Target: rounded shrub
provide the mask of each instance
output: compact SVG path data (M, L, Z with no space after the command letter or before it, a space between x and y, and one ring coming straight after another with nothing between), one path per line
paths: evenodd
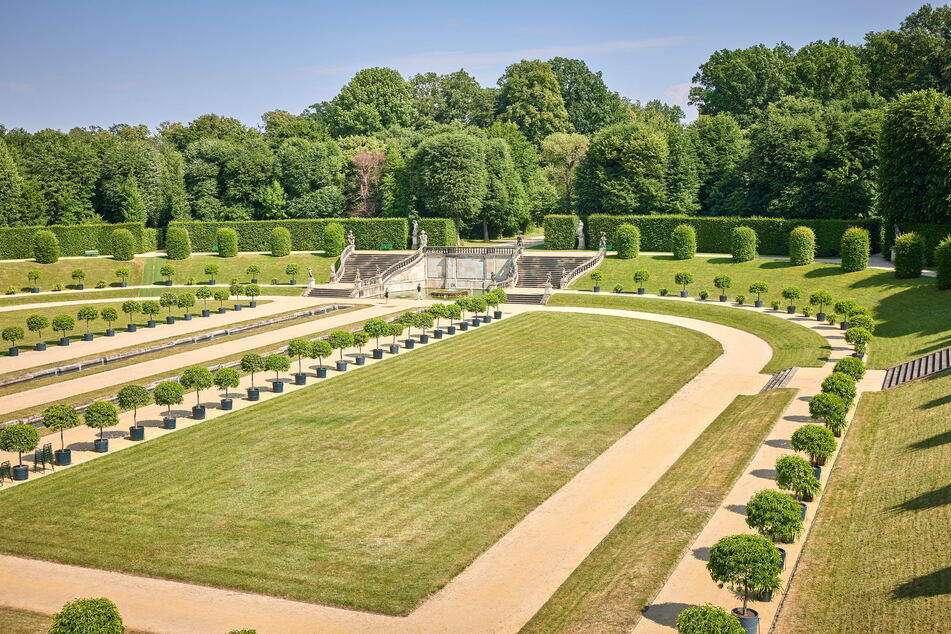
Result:
M787 494L767 488L756 493L746 504L746 519L747 525L756 530L762 535L771 539L791 542L802 533L804 527L800 508L797 502Z
M617 251L617 256L621 259L631 259L639 256L640 248L640 231L636 226L628 224L623 224L615 231L614 238L614 245Z
M681 224L675 227L671 235L671 247L674 259L683 260L692 259L696 253L697 248L696 243L696 231L692 225Z
M815 232L809 227L801 226L792 230L789 235L789 249L790 263L794 266L800 266L810 264L814 261L816 250L816 239Z
M677 618L677 628L678 634L745 634L745 631L738 618L730 614L722 608L710 604L701 606L693 606L681 611Z
M841 265L843 269L848 272L852 272L864 270L867 266L870 252L870 241L869 232L864 229L856 227L851 227L843 233L840 244Z
M757 256L757 235L755 231L748 227L737 227L733 229L731 236L731 242L733 261L737 263L751 261Z
M342 225L338 223L330 223L325 227L322 239L323 250L326 256L331 257L338 257L344 248L345 242L345 238L344 229Z
M68 603L54 616L52 625L48 634L78 634L95 632L97 634L123 634L125 630L119 611L113 602L106 598L91 598L87 599L78 599Z
M820 465L835 451L837 443L832 431L821 426L813 424L807 424L800 427L792 434L791 439L793 448L810 456L814 465Z
M943 290L951 289L951 236L948 236L938 244L935 249L934 256L937 271L936 282L938 289Z
M288 229L281 227L275 227L270 234L270 244L272 256L277 257L285 257L290 255L291 249L291 235Z
M60 256L60 247L59 240L53 232L48 230L40 230L35 233L33 238L34 256L38 263L48 264L57 262Z
M188 233L184 228L176 226L170 226L166 232L166 237L165 248L168 259L173 260L186 260L191 254L191 246Z
M112 254L115 260L124 261L130 261L134 258L136 249L134 235L127 229L115 229L111 235L111 242Z
M224 257L235 257L238 253L238 234L234 229L228 228L219 228L216 233L216 240L219 256Z
M856 381L851 375L839 372L834 372L824 379L821 385L821 389L823 393L830 393L836 395L845 403L847 408L855 399L857 393L856 388Z
M861 359L853 357L844 357L836 362L833 372L845 374L851 376L854 380L859 381L864 378L865 372L865 366Z
M894 262L896 278L907 279L920 277L925 263L925 248L923 239L916 233L906 233L896 237L894 244Z

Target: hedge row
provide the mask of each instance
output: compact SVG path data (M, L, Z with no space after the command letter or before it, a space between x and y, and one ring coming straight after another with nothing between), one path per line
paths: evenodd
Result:
M438 218L422 218L418 220L419 224L419 229L426 232L429 246L455 246L457 242L457 234L455 225L452 219Z
M114 224L66 225L35 226L29 227L0 227L0 259L13 259L34 258L34 234L41 230L49 230L59 239L60 256L82 256L86 250L97 250L102 254L112 254L111 238L113 230L123 228L128 229L134 237L136 253L144 252L143 245L149 246L147 231L142 223L120 223Z
M936 247L947 237L951 236L951 225L945 224L901 223L900 228L903 233L916 233L924 241L925 251L925 262L927 267L934 267L936 263L934 257ZM889 256L895 241L894 227L886 229L883 244L882 252Z
M545 248L553 250L571 250L576 248L576 234L579 218L574 215L547 215L544 219ZM597 239L592 243L597 246ZM589 238L588 247L592 242Z
M609 244L613 244L615 230L622 224L631 224L637 226L641 233L641 249L645 251L671 252L671 235L676 225L687 224L696 228L699 252L720 253L731 253L732 232L735 227L746 226L756 231L758 240L758 253L765 255L788 255L789 232L799 226L809 227L816 233L817 257L838 257L841 235L852 225L868 229L871 235L873 250L879 246L879 223L878 219L854 220L834 220L716 217L693 217L674 215L621 216L597 214L588 217L587 228L589 244L596 244L601 230L606 233ZM548 224L546 215L546 243Z
M238 246L240 251L271 251L270 232L276 227L284 227L291 233L292 250L305 251L317 251L322 249L324 228L330 223L337 223L354 232L357 250L379 249L381 245L388 244L397 249L406 249L408 242L408 224L405 218L390 218L368 219L362 218L324 218L318 219L255 221L229 221L215 222L173 221L169 227L178 226L188 230L193 250L197 252L211 252L216 245L216 233L219 228L232 228L238 233Z

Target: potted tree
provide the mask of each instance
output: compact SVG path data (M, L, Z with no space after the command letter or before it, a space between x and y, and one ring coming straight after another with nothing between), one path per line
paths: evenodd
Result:
M212 263L204 266L204 273L209 277L208 284L210 286L214 286L216 283L216 277L220 270L219 265Z
M745 634L745 630L738 619L721 608L709 604L701 606L693 606L685 609L677 615L677 634Z
M492 318L489 314L489 308L495 308L499 302L498 297L493 290L482 295L481 299L482 299L486 306L485 310L485 314L483 318L483 323L491 323Z
M830 392L823 392L818 394L810 399L809 406L810 416L814 419L824 421L825 425L836 437L840 437L845 425L845 420L847 409L847 405L838 394Z
M311 344L308 340L301 338L295 338L288 343L287 350L287 354L292 357L297 357L298 363L298 373L294 373L295 385L306 385L306 375L302 369L302 357L309 355L311 348Z
M732 287L732 280L730 276L724 275L717 275L714 280L714 286L720 290L719 301L722 302L728 302L728 297L725 291Z
M31 425L23 423L16 423L3 428L0 432L0 450L18 453L18 463L12 467L11 473L13 481L23 481L29 478L29 467L23 463L22 453L35 450L39 442L39 434L36 428Z
M159 297L159 302L162 307L167 309L166 324L175 324L175 317L170 314L173 307L177 307L178 303L178 296L172 293L164 293Z
M71 277L74 281L74 286L75 290L84 290L84 280L86 275L83 269L76 268L71 273Z
M395 322L404 326L407 332L407 339L403 341L406 349L413 349L415 345L415 341L412 337L412 329L416 322L415 313L411 312L407 312L399 316Z
M362 354L362 349L369 339L369 335L364 331L360 331L353 333L354 344L358 349L358 353L355 357L356 363L358 366L365 365L365 361L366 355Z
M28 317L26 321L27 328L32 332L36 332L38 336L38 341L35 347L35 350L40 351L46 350L46 343L43 339L41 332L50 326L50 320L46 316L38 314L33 314Z
M130 428L130 440L135 441L139 441L144 440L144 427L138 425L137 420L137 407L144 406L150 403L151 397L147 389L141 386L132 384L133 385L127 385L120 389L117 396L119 406L122 411L127 411L131 409L133 412L133 424Z
M788 495L771 489L758 491L746 504L746 519L747 525L756 530L762 535L774 541L781 541L785 543L792 543L802 532L804 528L799 504Z
M167 380L157 384L153 390L153 396L156 404L167 407L166 415L163 419L163 427L166 429L175 429L177 424L177 418L172 415L171 406L183 403L184 397L184 388L178 381L172 380Z
M599 293L601 289L600 285L603 280L604 275L602 271L598 270L594 270L590 275L591 279L594 284L594 292Z
M147 322L147 328L156 328L156 322L154 318L160 312L161 307L159 302L152 300L146 300L141 303L141 312L148 317Z
M61 436L61 449L54 452L54 459L57 466L66 466L71 464L71 450L65 447L65 442L64 431L78 426L80 422L78 413L75 408L62 404L55 404L48 407L43 411L42 418L42 422L44 426L53 432L59 431Z
M376 347L372 352L374 359L383 359L383 350L380 345L380 338L388 335L388 325L384 320L376 318L368 320L364 325L364 330L368 335L376 340Z
M94 440L94 451L100 453L104 453L108 451L108 439L104 439L104 428L118 425L118 409L113 403L106 401L96 401L87 406L83 414L84 422L86 426L93 428L99 429L100 438Z
M236 283L232 283L229 288L230 294L235 297L237 301L234 305L234 310L239 312L242 308L241 303L241 297L244 293L245 289L243 285Z
M75 326L75 321L71 316L64 314L53 317L52 323L52 329L61 333L62 335L59 342L59 346L70 346L70 340L67 333L73 330Z
M275 372L275 379L272 383L272 393L282 393L284 385L280 378L280 372L289 370L290 365L288 356L278 354L270 354L265 359L265 370Z
M250 298L249 306L252 308L257 308L257 302L255 298L261 295L261 290L259 285L255 283L252 283L244 286L244 294Z
M398 354L399 350L399 347L396 343L397 338L404 332L404 325L396 321L395 321L388 324L388 334L393 338L389 347L389 352L392 354Z
M243 356L240 361L240 369L244 372L250 374L251 380L251 385L247 390L247 399L250 401L258 401L260 397L260 391L255 385L254 374L265 369L265 359L260 355L255 353L251 353Z
M854 357L844 357L836 362L833 371L836 372L841 372L852 376L856 381L860 381L865 375L865 367L862 361Z
M82 306L77 313L77 318L80 320L85 321L86 325L86 331L83 336L83 341L93 341L93 335L90 331L90 322L97 319L99 316L98 310L92 306Z
M461 319L462 311L460 306L454 303L445 305L446 317L451 321L447 329L447 334L452 335L456 334L456 327L453 322L457 322Z
M53 616L52 623L49 632L55 634L67 634L83 632L94 632L98 634L119 634L126 631L123 625L122 618L115 604L107 598L89 598L85 599L76 599L65 604L59 612Z
M213 292L213 296L214 300L219 302L218 314L222 314L226 313L226 309L223 305L225 301L229 299L231 295L230 291L222 288L223 289L217 289Z
M464 297L455 300L454 304L458 309L459 318L457 316L459 330L464 331L468 330L468 323L466 320L466 314L470 309L470 298Z
M837 314L842 316L842 320L840 323L840 330L846 330L849 326L848 319L851 312L858 307L857 303L850 299L845 299L834 302L834 309Z
M750 285L749 290L750 293L755 293L757 297L755 301L755 307L762 307L763 303L761 297L762 293L768 292L769 288L766 283L761 281L757 281Z
M477 327L481 324L481 320L477 313L485 312L486 306L485 300L480 297L470 298L469 307L470 311L474 313L471 323L472 325Z
M824 310L825 306L833 303L833 299L830 293L824 290L820 290L811 294L809 300L811 306L818 306L818 312L815 318L819 321L825 321L826 317Z
M747 634L756 634L758 630L758 613L748 606L751 591L756 592L772 591L780 587L779 570L779 552L769 540L759 535L749 535L745 534L725 537L716 542L710 550L707 567L712 579L721 586L726 585L735 592L742 593L743 599L742 607L732 609L730 613L738 618Z
M650 279L650 272L646 270L636 270L633 276L634 281L638 284L637 293L639 295L645 294L646 290L643 285Z
M434 318L435 326L433 333L434 338L439 339L443 338L443 332L440 327L440 319L448 317L448 312L445 304L438 303L431 305L427 312Z
M836 450L836 441L831 431L818 425L812 424L806 424L797 429L792 435L791 439L793 448L809 455L812 466L824 466L826 459Z
M188 390L194 389L196 393L196 406L192 408L192 416L197 420L201 420L205 418L206 414L206 408L201 405L200 396L201 390L212 387L213 383L213 379L210 371L203 366L196 365L185 369L179 378L179 381L184 388Z
M830 393L839 397L842 401L845 407L846 411L850 408L857 394L856 381L851 375L840 372L833 372L821 383L821 391L824 393Z
M30 285L32 293L39 293L40 290L38 286L38 282L41 277L41 271L34 269L28 271L27 275Z
M791 491L805 502L810 502L822 487L815 472L822 467L813 467L802 457L795 455L785 455L776 460L776 484L782 489Z
M172 286L175 273L175 270L173 266L168 264L166 264L160 267L160 274L164 279L164 285L168 286Z
M845 340L854 346L854 351L853 356L859 359L864 358L867 348L868 343L874 338L872 334L867 328L851 326L845 333Z
M326 369L322 363L323 359L328 357L332 354L333 350L329 342L325 339L317 339L311 342L311 348L309 354L310 358L317 358L319 363L317 370L317 378L320 379L326 378Z
M135 300L125 300L121 306L122 313L129 315L128 316L127 332L136 332L136 325L133 321L134 316L142 311L142 307L141 303Z
M204 286L197 289L195 295L195 299L203 301L203 307L201 311L201 317L210 317L210 311L207 307L207 301L213 297L213 291L209 288Z
M330 333L327 340L332 348L339 351L339 359L336 363L336 368L338 372L346 372L348 362L343 358L344 350L353 346L354 342L353 334L345 330L338 330Z
M507 302L508 297L504 289L500 288L496 288L493 292L498 300L495 305L496 309L494 312L494 319L501 319L503 315L502 311L497 308Z
M239 387L240 381L240 375L237 369L228 367L221 367L214 372L213 376L214 386L225 391L225 396L220 401L220 408L225 411L229 411L233 409L233 400L230 396L230 389Z
M686 287L694 281L693 275L690 272L682 271L675 275L675 282L682 287L680 294L681 297L688 297L689 295Z
M101 314L102 319L107 322L107 328L105 332L105 337L112 337L115 335L115 331L112 326L113 322L118 321L118 311L113 307L106 307L102 309Z
M288 264L285 268L285 274L289 276L290 279L289 284L294 287L297 283L296 278L300 270L299 265L291 263L293 264Z
M3 339L11 344L8 351L9 356L18 356L19 352L17 341L22 340L25 334L23 328L16 326L12 326L3 329L2 333L0 335Z
M788 304L787 309L788 314L796 314L796 306L793 302L801 297L801 293L798 287L792 286L783 289L781 293L782 297L787 300Z
M250 278L250 283L254 284L258 284L257 276L260 272L260 268L256 265L249 265L246 270L246 275Z
M119 286L123 288L127 287L128 284L127 281L131 274L130 270L125 267L120 267L115 270L115 275L118 280L119 278Z
M185 321L191 320L192 316L189 310L195 305L196 301L194 294L189 293L183 293L177 296L177 306L185 311L183 317ZM207 290L207 288L202 288L201 290Z

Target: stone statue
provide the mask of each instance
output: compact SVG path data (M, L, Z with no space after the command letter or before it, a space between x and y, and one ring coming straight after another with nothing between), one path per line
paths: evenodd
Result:
M517 247L522 247L523 245L523 234L520 230L517 235L517 238L516 243Z
M315 280L312 268L308 266L307 268L308 278L308 288L315 288Z
M580 219L576 228L577 246L577 250L584 250L586 247L584 235L584 223Z
M412 231L411 236L412 240L411 249L416 250L419 246L419 223L415 218L412 223Z
M361 281L360 270L358 269L357 268L354 279L354 283L355 285L359 285Z
M380 277L381 273L381 269L380 269L379 265L375 265L375 277Z
M427 233L422 229L419 233L419 248L426 248L428 243L428 237Z
M606 235L604 231L600 231L599 244L599 249L605 249L606 247Z
M545 284L544 291L546 295L551 294L552 290L552 279L551 272L549 271L546 278Z
M336 272L335 265L334 263L331 263L330 268L330 281L335 281Z
M348 245L353 246L355 245L355 238L354 234L352 230L348 230L347 235L347 239Z

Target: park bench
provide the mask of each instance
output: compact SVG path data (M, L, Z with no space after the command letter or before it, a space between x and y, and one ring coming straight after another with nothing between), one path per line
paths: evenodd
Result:
M390 244L381 244L379 250L392 250L394 245Z
M97 250L85 250L84 253L85 256L97 256L101 253Z

